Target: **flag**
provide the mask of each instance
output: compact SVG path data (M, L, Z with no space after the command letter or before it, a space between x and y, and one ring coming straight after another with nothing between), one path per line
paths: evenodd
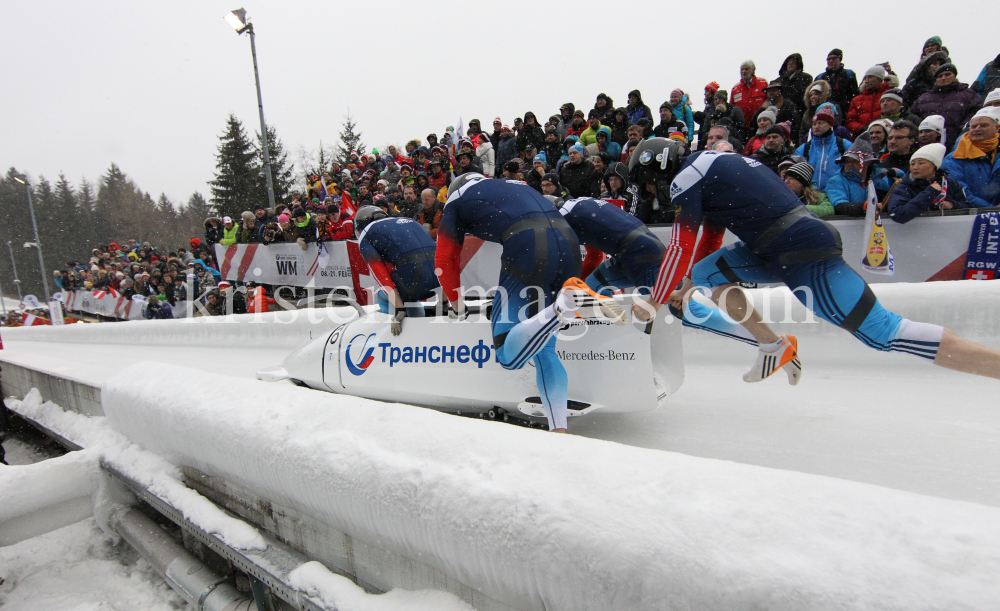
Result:
M873 181L868 183L868 197L866 205L866 219L862 242L865 246L865 252L861 262L863 268L872 273L894 276L894 262L887 236L880 214L877 207L878 201Z
M107 295L109 295L116 299L121 295L113 288L110 287L106 290L101 290L94 292L94 297L97 299L101 299Z
M1000 267L1000 214L993 212L977 215L973 227L966 259L965 279L976 280L992 280L997 278L997 271Z
M50 320L40 317L34 315L29 313L23 313L22 316L22 322L23 326L33 326L50 325Z

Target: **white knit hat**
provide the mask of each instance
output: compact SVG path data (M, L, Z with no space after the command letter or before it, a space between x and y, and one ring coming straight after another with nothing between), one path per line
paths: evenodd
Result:
M947 151L945 145L938 143L934 143L925 145L912 154L911 161L915 159L924 159L932 163L936 168L940 168L942 164Z
M887 73L885 68L880 65L875 65L867 70L864 76L874 76L881 80L885 79Z
M930 115L923 120L919 126L919 130L933 130L938 132L941 136L941 141L944 142L947 140L946 136L945 121L944 117L940 115Z
M973 119L980 117L986 117L991 119L996 123L1000 124L1000 107L984 107L977 112L974 116Z
M1000 101L1000 88L993 90L988 94L983 102L984 106L993 102Z

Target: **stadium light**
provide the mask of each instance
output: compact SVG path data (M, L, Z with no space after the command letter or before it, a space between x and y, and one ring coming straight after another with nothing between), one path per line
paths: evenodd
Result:
M261 131L261 136L264 159L264 167L267 187L269 207L274 210L275 204L270 155L263 109L259 74L255 46L255 35L253 26L247 18L245 9L241 8L229 12L224 18L236 31L238 36L247 31L250 39L254 70Z
M46 274L41 245L37 228L37 225L33 209L32 198L32 190L30 184L25 176L14 176L14 179L24 185L26 188L30 214L33 227L35 242L25 242L25 248L33 246L37 248L43 288L46 302L50 301L50 292ZM10 241L7 245L10 246Z

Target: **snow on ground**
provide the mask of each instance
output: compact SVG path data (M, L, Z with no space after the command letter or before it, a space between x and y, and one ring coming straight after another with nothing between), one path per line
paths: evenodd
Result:
M141 609L145 611L174 611L187 605L183 599L171 590L149 565L120 538L107 536L91 517L73 525L0 549L0 607L7 611L129 611Z

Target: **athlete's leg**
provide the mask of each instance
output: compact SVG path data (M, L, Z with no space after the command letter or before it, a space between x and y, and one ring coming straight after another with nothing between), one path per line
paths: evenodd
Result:
M996 350L986 347L959 336L949 329L944 329L934 364L946 368L982 376L1000 379L1000 353Z
M555 354L555 334L564 323L556 316L556 303L547 304L547 295L538 295L539 287L528 287L502 272L492 311L492 331L498 360L505 369L520 369L533 359L537 368L540 360L547 366L536 371L539 391L548 417L550 430L565 430L567 408L566 371ZM531 302L539 300L536 314L531 315Z
M550 430L563 432L567 430L568 379L567 372L555 352L556 337L552 336L543 348L533 358L536 369L536 381L540 395L550 426Z

